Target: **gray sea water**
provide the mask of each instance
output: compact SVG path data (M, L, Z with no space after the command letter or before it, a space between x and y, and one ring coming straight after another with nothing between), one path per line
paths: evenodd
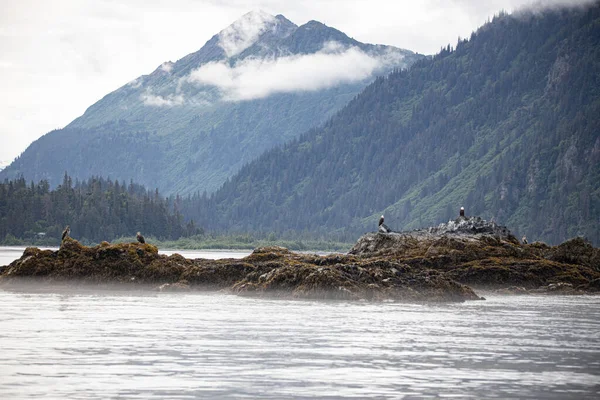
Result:
M86 288L68 290L49 287L0 288L0 399L123 399L266 398L270 399L347 398L407 399L442 398L600 399L600 297L498 296L484 293L486 301L436 305L384 303L298 301L245 298L221 293L169 293L110 291Z

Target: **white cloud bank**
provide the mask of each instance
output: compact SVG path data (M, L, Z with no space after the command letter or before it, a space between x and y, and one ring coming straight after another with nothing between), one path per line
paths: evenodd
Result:
M161 71L162 71L166 73L171 73L174 63L170 61L169 61L162 63L160 66Z
M183 95L179 94L170 94L167 96L162 96L153 94L151 90L148 90L140 96L140 98L144 104L144 105L158 107L171 107L181 105L185 102Z
M340 84L360 81L370 77L379 68L389 61L384 58L376 58L367 54L355 47L343 49L337 44L329 43L321 51L314 54L289 56L276 59L246 59L238 62L232 67L226 62L212 62L202 66L189 74L188 81L196 84L214 86L222 92L223 100L234 101L249 100L268 97L273 94L307 91L314 91L335 86Z

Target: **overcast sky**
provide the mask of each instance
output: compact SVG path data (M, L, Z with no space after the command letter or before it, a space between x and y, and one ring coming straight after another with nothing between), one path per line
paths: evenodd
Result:
M426 54L433 54L448 43L455 44L458 37L465 37L500 10L512 11L517 8L534 4L546 6L560 3L575 4L589 1L581 0L338 0L124 0L0 0L0 162L13 160L34 140L51 130L65 126L105 95L141 75L150 73L165 61L175 61L199 49L215 34L249 11L263 10L274 15L282 14L298 25L314 19L336 28L362 42L392 45Z

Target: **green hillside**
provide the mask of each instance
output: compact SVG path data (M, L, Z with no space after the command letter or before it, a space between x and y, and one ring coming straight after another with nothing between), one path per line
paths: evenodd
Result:
M290 144L270 151L245 167L212 196L192 196L186 203L183 212L206 228L243 231L306 231L323 234L336 231L354 235L375 229L378 216L383 212L390 228L405 230L436 224L455 217L460 206L465 206L468 214L491 218L534 240L555 243L582 234L598 245L600 236L600 3L587 7L498 16L453 48L449 46L431 59L421 60L408 70L398 70L376 81L320 128L312 130Z

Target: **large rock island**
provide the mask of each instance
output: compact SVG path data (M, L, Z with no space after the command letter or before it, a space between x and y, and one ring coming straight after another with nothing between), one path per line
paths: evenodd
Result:
M418 301L459 301L480 299L473 289L497 290L514 293L528 292L576 294L600 291L600 251L579 237L554 247L540 243L522 244L504 227L475 218L464 218L425 230L396 233L369 233L361 237L348 254L317 255L294 253L280 247L260 247L244 259L187 259L177 254L169 256L159 254L155 245L137 243L117 244L102 243L94 247L83 246L74 239L66 238L58 251L27 248L21 258L0 270L0 284L7 285L34 280L44 284L54 283L133 286L155 288L161 290L223 290L242 295L283 297L287 298Z

